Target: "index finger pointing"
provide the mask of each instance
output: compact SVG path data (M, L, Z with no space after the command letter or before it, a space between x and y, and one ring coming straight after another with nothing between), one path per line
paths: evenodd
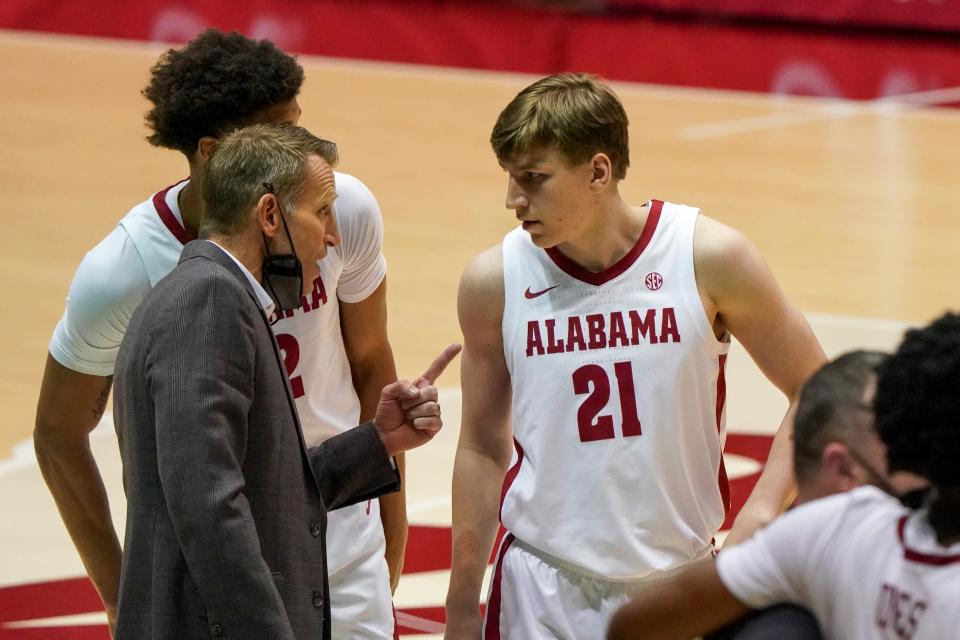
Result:
M462 344L454 343L445 348L440 355L436 357L424 373L416 382L418 387L423 382L432 385L436 380L459 353L462 349Z

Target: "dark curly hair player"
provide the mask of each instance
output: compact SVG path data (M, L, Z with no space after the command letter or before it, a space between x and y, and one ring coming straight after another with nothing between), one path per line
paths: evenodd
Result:
M264 118L265 113L282 109L297 97L304 79L303 69L296 60L267 40L252 40L237 32L224 33L215 29L209 29L193 40L184 49L169 49L152 68L150 82L142 93L154 106L146 115L146 123L153 132L147 139L155 146L179 150L192 160L203 137L220 137L236 128L272 118Z
M130 210L113 231L86 255L73 277L65 311L52 336L37 408L34 437L38 463L87 572L102 599L111 625L115 621L121 564L121 546L113 526L103 478L89 449L88 438L107 407L116 355L131 315L153 285L175 266L184 244L197 237L202 215L201 188L208 158L221 137L244 125L273 122L296 124L301 114L297 98L305 75L297 61L268 42L249 39L240 34L208 30L180 49L167 50L151 70L149 83L142 93L154 105L145 117L151 145L182 151L188 162L189 178L164 189Z
M131 208L105 237L84 256L72 279L64 313L53 332L38 401L34 437L37 460L66 527L113 626L124 607L118 604L125 560L111 516L106 485L119 479L102 474L91 452L88 438L107 408L119 349L135 311L154 287L175 269L186 246L196 243L203 216L214 211L202 204L219 148L232 135L257 124L296 124L302 114L298 100L305 73L296 59L267 41L209 29L184 46L161 53L142 92L152 105L145 117L151 145L182 153L189 177L153 193ZM386 263L382 253L383 221L376 198L359 178L333 169L329 177L333 202L308 201L295 174L279 170L295 160L281 153L273 169L254 162L226 173L217 207L236 212L265 197L276 203L277 220L294 235L261 236L261 244L285 270L269 294L284 299L286 310L272 313L269 320L284 354L305 443L310 447L356 426L358 415L375 415L381 389L397 377L387 332ZM392 637L395 627L390 593L401 575L407 532L405 497L400 493L339 508L324 528L319 518L301 524L299 531L325 550L327 571L312 575L317 587L299 591L303 607L324 613L333 637L370 640ZM227 637L266 637L253 625L238 624L236 615L215 624L210 612L217 598L210 596L196 613L211 622L205 637L220 626ZM293 268L313 242L326 249L321 276L312 260ZM306 244L292 241L299 225L319 222ZM289 590L293 580L289 574L267 591ZM188 639L190 634L153 631L153 637ZM147 634L126 631L114 637L148 640ZM249 181L249 170L280 172ZM195 594L198 586L185 580L182 591ZM395 466L402 475L404 463L402 453ZM184 313L183 323L196 319L195 313ZM335 155L321 155L330 165Z
M879 368L878 388L875 402L876 424L879 435L887 447L890 471L908 471L927 478L934 485L928 503L928 519L940 543L945 545L960 541L960 411L960 313L947 313L926 327L909 331L895 354Z

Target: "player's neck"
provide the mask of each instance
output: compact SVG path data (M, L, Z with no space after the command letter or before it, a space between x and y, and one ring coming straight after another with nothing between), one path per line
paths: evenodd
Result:
M648 207L631 207L618 196L612 199L609 206L599 210L589 226L573 240L561 243L557 247L564 255L589 271L600 272L614 265L633 249L642 234L648 215Z
M191 167L191 174L189 182L181 191L178 196L178 204L184 227L193 237L197 237L202 213L201 187L201 182L195 174L195 171Z
M798 506L826 496L831 495L831 493L825 492L817 487L813 487L801 485L798 488L798 493L793 506Z

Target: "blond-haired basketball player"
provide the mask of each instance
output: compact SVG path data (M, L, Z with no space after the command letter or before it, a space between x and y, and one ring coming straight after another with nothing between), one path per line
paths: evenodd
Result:
M755 248L739 233L692 208L656 200L631 207L617 191L629 165L627 115L614 92L594 76L563 74L542 79L522 91L501 113L490 140L508 179L506 204L521 224L498 245L480 254L467 266L459 287L459 313L465 344L462 369L463 417L453 479L453 565L447 604L447 638L491 638L600 638L613 611L649 576L711 554L728 505L728 490L721 452L724 437L725 361L731 334L738 338L774 385L793 403L802 383L826 359L808 324L786 298ZM793 496L788 429L780 428L767 466L731 537L736 541L779 514ZM483 625L477 609L482 577L499 518L508 532L499 549Z

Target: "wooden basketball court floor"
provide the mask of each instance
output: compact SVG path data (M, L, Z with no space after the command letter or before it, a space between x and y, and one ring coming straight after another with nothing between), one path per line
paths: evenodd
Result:
M947 90L866 103L637 85L616 84L631 119L632 165L622 191L633 204L654 197L693 205L746 233L760 249L790 297L806 313L829 354L856 347L892 348L908 323L923 323L948 308L960 308L960 188L960 111L936 107L959 99L960 90ZM144 140L142 87L161 47L136 43L0 32L0 189L4 232L0 236L0 284L4 310L0 319L0 483L0 588L82 576L82 569L37 471L30 441L35 405L50 333L62 312L64 297L76 265L131 206L187 173L180 154L152 148ZM391 338L401 376L415 376L444 344L460 339L454 304L459 273L470 256L499 241L515 220L504 207L505 181L486 141L499 109L532 77L494 73L303 58L307 79L301 98L304 126L339 143L343 170L364 179L379 199L385 219ZM458 425L459 375L452 369L441 380L447 428L432 444L410 455L408 486L411 525L449 525L449 481ZM785 405L736 346L730 358L728 420L731 433L771 433ZM401 612L442 605L448 573L443 568L405 575L396 599ZM109 483L117 526L122 528L123 500L115 438L108 416L91 440ZM103 623L101 614L65 615L53 611L0 619L0 633ZM755 474L760 464L748 457L730 456L729 467L733 476ZM404 613L409 626L438 638L439 624Z

